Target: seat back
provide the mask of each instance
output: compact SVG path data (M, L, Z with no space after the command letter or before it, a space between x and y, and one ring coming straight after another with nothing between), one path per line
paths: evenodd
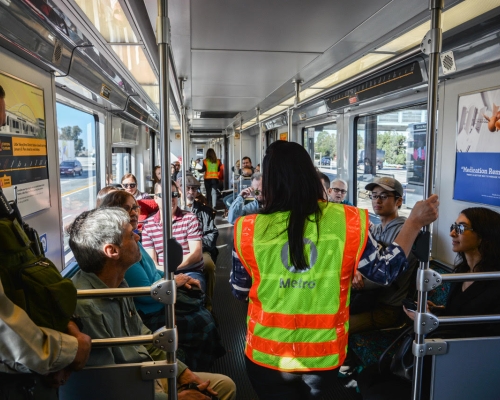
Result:
M59 398L62 400L90 400L131 399L154 400L155 394L154 386L155 380L143 380L141 376L141 364L120 364L95 367L89 367L77 372L73 373L67 383L59 388Z
M431 400L468 400L472 399L495 400L499 398L500 388L500 381L498 377L498 354L500 354L500 337L447 339L448 349L447 354L433 356L431 379Z

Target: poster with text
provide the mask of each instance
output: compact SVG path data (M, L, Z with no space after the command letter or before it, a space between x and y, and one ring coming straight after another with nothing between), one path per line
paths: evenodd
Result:
M0 73L0 84L5 92L6 124L0 128L0 183L8 200L14 200L14 188L17 189L18 204L21 214L25 216L50 207L50 198L48 176L47 146L45 124L44 95L43 90L31 84L4 73Z
M459 96L458 121L456 147L456 163L454 193L454 199L492 205L500 207L500 88L486 91Z

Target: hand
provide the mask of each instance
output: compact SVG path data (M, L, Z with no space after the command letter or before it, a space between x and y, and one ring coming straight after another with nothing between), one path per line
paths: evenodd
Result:
M67 366L66 368L62 369L62 370L47 374L43 378L44 383L48 386L52 388L57 388L60 386L64 385L68 380L72 372Z
M252 188L250 187L246 187L248 188L243 189L240 193L239 195L244 198L244 199L252 194Z
M201 390L202 386L204 388L203 390L213 396L217 396L219 394L213 390L209 385L210 381L203 382L200 377L195 374L188 368L178 377L178 386L189 383L193 382L198 384L198 388ZM192 397L198 399L203 399L207 397ZM189 389L185 392L191 392ZM197 392L202 395L204 393ZM186 397L187 400L191 397ZM194 389L192 392L196 392Z
M182 391L178 393L178 399L181 400L192 400L190 399L197 400L203 400L210 399L210 397L203 393L207 391L210 381L207 381L199 385L197 385L198 389L199 390L193 389L187 389Z
M352 280L352 287L355 289L360 290L364 288L364 278L360 272L358 271L356 271Z
M68 366L72 371L76 371L82 369L85 365L88 360L90 354L91 348L91 338L87 335L82 333L74 322L70 321L68 324L67 331L68 334L75 337L78 342L78 347L76 355L74 361Z
M416 203L409 216L407 220L421 227L428 225L435 221L438 217L438 212L439 202L437 194L432 194L428 199L419 201Z
M174 276L174 279L176 283L176 286L179 287L185 286L188 290L192 288L192 286L196 286L201 289L201 285L199 280L193 278L188 275L184 274L179 274Z

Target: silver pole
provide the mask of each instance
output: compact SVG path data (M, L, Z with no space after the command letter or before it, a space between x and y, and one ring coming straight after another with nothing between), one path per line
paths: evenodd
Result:
M259 129L259 133L258 138L259 136L259 153L258 164L260 164L260 168L262 172L263 149L262 140L262 130L260 120L260 109L258 106L256 109L256 123Z
M290 106L287 110L288 129L288 141L291 141L292 131L292 127L293 127L292 123L293 113L293 108L291 107Z
M164 264L165 278L174 280L174 269L176 266L168 265L167 248L167 241L172 237L171 226L171 217L172 219L171 204L170 163L169 161L170 151L169 94L169 63L170 29L168 15L168 0L158 0L157 40L158 44L160 64L159 78L160 100L160 129L161 133L160 137L161 157L161 172L162 200L161 204L163 219L163 236ZM167 329L175 329L174 305L165 305L165 320ZM168 378L168 395L170 400L177 400L176 381L176 377ZM176 363L176 352L166 352L166 363L171 364Z
M242 169L242 121L243 121L241 117L240 116L239 134L239 153L240 165L240 169ZM239 191L239 187L238 185L238 189ZM241 175L240 178L241 180Z
M430 30L424 38L421 47L423 52L429 54L429 70L427 116L427 134L426 138L427 154L427 161L425 167L424 198L429 197L433 190L435 149L436 124L439 64L439 54L441 50L442 38L441 19L441 15L444 4L444 0L429 0L429 7L431 14L431 25ZM420 400L422 393L422 378L424 357L415 355L414 367L412 385L412 400ZM418 291L418 299L417 312L422 313L426 313L427 297L427 291ZM418 344L424 344L425 340L424 334L415 333L415 342ZM429 260L420 263L419 267L422 271L429 269ZM423 232L430 232L430 225L423 227ZM419 332L417 325L414 331Z

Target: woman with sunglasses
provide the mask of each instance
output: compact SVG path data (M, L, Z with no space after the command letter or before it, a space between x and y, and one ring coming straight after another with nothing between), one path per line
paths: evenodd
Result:
M130 193L136 200L145 199L149 198L149 195L147 193L139 191L138 188L137 181L136 177L132 174L131 173L127 173L122 177L121 182L122 187L124 188L126 192Z
M500 271L500 214L484 207L475 207L462 210L455 222L450 226L450 233L452 248L457 255L457 263L454 273L468 273ZM472 281L453 283L451 285L446 304L439 306L428 300L428 311L440 315L451 315L449 316L500 314L500 281L495 279L490 281ZM459 332L460 336L481 336L500 333L500 323L494 324L468 324L461 326ZM414 313L404 308L405 312L410 318L414 320Z

